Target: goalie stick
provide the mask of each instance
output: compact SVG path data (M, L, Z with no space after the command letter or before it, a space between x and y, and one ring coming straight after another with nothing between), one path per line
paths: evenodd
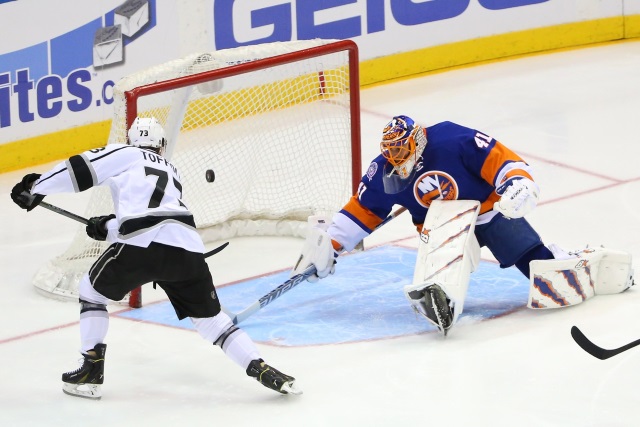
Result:
M605 349L598 346L591 342L576 326L572 326L571 331L571 335L576 343L584 350L591 355L601 360L607 359L623 352L639 345L640 345L640 339L639 339L616 349Z
M315 266L311 265L301 273L293 276L277 287L263 296L246 308L238 313L234 313L222 307L223 311L231 318L234 325L238 324L277 299L301 283L316 272ZM377 230L405 211L406 207L400 207L385 218L373 231Z

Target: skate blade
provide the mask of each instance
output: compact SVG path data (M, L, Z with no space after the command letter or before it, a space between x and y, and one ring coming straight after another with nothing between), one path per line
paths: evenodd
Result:
M436 324L439 334L444 338L446 338L448 335L449 330L451 329L452 325L446 328L443 327L442 324Z
M285 382L281 388L281 392L283 392L286 394L299 395L303 394L302 390L296 387L296 386L295 382Z
M100 400L102 396L101 386L97 384L72 384L63 382L63 387L62 389L64 393L72 396L90 399L95 400Z
M447 335L449 330L453 325L448 328L444 329L439 323L435 321L430 318L424 313L419 310L415 307L412 307L415 313L424 318L432 325L436 327L440 335L441 335L446 338Z
M451 324L447 327L444 326L444 322L439 309L437 305L433 299L432 306L432 307L435 313L437 320L437 322L432 322L437 326L439 333L444 337L442 338L446 338L449 330L452 326Z
M448 327L444 327L443 322L439 314L440 313L436 311L436 315L438 319L438 323L436 325L440 334L445 338L446 338L449 331L452 325Z
M439 335L440 335L444 338L446 338L448 333L451 328L452 327L447 328L443 328L442 325L432 321L430 322L437 328Z

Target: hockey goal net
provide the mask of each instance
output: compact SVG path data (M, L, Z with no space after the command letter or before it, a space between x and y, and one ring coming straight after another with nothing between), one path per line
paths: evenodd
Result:
M136 116L155 117L163 124L169 143L166 155L182 174L183 200L192 212L204 242L212 242L236 236L265 235L304 237L308 215L329 214L341 208L356 189L361 175L360 154L359 91L357 46L352 41L310 40L273 43L195 54L141 71L122 79L114 87L114 115L108 143L126 143L127 130ZM44 294L61 299L78 299L78 281L109 244L90 240L81 226L67 250L47 263L34 277L34 286ZM111 195L105 187L93 188L85 217L113 213ZM123 301L133 307L142 305L139 288ZM212 183L205 178L208 170L214 171L215 179Z

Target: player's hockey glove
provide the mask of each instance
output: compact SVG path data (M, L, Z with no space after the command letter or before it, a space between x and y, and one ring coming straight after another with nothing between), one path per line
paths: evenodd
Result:
M30 211L38 205L44 199L45 195L35 194L31 194L30 190L33 184L42 175L34 173L25 175L21 181L14 186L11 192L11 199L21 208Z
M539 188L537 184L529 179L524 177L515 177L508 180L495 190L501 196L500 200L494 204L494 210L498 211L508 218L521 218L532 211L536 207L539 196Z
M95 240L100 241L105 241L107 236L108 232L106 225L108 221L115 218L114 213L109 215L89 218L86 228L86 232L89 237Z
M336 258L338 254L333 248L331 236L323 229L314 227L310 229L300 256L297 262L291 272L290 277L301 273L311 265L316 266L316 273L306 278L310 282L317 282L320 278L324 278L335 271Z

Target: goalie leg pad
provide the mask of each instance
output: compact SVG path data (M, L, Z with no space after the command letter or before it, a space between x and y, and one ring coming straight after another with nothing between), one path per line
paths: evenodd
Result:
M598 275L595 285L595 295L602 295L620 293L626 290L634 284L633 277L633 270L631 266L632 259L631 254L624 252L601 248L604 252L601 260L599 264Z
M549 260L535 260L531 262L530 292L527 307L532 308L558 308L578 304L596 295L619 293L629 288L633 283L633 272L631 268L631 255L627 253L603 248L588 248L580 251L569 253L569 258Z
M454 308L451 324L456 322L463 309L471 273L477 267L480 256L480 247L474 233L475 225L480 205L477 201L458 200L450 201L435 200L429 208L420 237L418 252L412 285L405 287L405 292L410 299L409 295L411 291L423 288L428 284L437 283L450 301L450 305Z

